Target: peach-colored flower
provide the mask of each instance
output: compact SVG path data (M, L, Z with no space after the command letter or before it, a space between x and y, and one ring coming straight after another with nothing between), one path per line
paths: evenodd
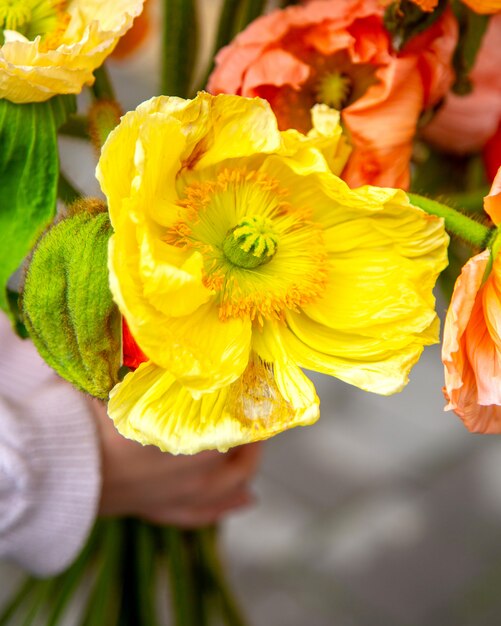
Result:
M431 143L448 152L467 153L479 150L495 132L501 117L501 15L492 17L470 76L473 86L472 94L461 96L449 92L444 104L432 121L424 131L424 137Z
M452 409L460 416L469 431L484 433L501 433L501 255L499 243L495 243L492 250L486 250L470 259L464 267L456 283L445 323L442 357L445 367L445 381L444 394L448 402L446 409ZM501 167L493 183L490 194L485 198L484 205L486 211L498 226L501 222Z
M427 12L431 12L436 8L438 4L438 0L411 0L424 11Z
M145 0L142 13L137 16L134 21L131 29L119 40L117 45L111 55L111 58L118 60L123 60L138 49L146 39L150 32L151 26L150 5L152 0Z
M501 11L501 0L462 0L466 5L474 11L481 14L492 14Z
M412 141L418 119L423 109L437 103L447 91L452 81L450 62L457 35L456 23L449 10L429 29L409 42L400 54L394 52L382 19L384 8L379 0L316 0L304 5L292 6L257 19L228 46L218 54L216 68L209 81L208 88L213 93L232 93L266 98L274 109L281 129L294 128L306 133L311 127L311 108L316 101L342 110L342 120L354 148L342 177L353 186L367 183L385 186L407 187L409 180L409 165Z
M483 155L486 173L489 181L493 181L499 168L501 167L501 118L497 129L493 136L486 143L483 150Z

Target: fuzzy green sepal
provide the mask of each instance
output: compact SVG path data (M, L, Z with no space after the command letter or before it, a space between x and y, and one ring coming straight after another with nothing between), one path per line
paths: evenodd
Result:
M107 256L108 241L112 230L107 213L92 214L84 210L60 222L43 237L35 251L27 273L22 301L24 321L33 341L44 360L61 376L81 390L101 399L106 399L110 390L118 381L118 372L120 365L120 317L117 307L113 302L108 283Z

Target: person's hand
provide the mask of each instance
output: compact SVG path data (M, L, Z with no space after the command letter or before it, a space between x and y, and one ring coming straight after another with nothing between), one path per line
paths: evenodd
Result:
M260 454L260 444L251 444L233 449L225 454L214 451L207 451L191 456L175 456L162 452L154 446L144 446L124 438L117 432L102 403L92 401L101 440L102 458L102 490L99 514L105 516L136 516L155 523L176 525L184 527L196 527L214 523L227 512L250 504L253 499L249 489L249 482L256 471Z

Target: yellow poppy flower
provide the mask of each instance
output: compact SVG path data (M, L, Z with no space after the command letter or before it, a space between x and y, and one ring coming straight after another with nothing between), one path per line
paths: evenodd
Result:
M326 373L373 392L388 394L401 390L424 345L437 342L439 332L432 291L437 275L446 264L447 237L441 221L410 205L402 191L365 187L353 191L330 170L328 161L339 149L339 133L329 148L318 128L307 137L292 129L281 133L269 105L264 100L202 93L192 101L163 97L152 99L126 115L103 148L97 174L106 195L115 232L109 243L110 287L134 338L148 359L126 377L110 394L109 412L121 434L175 453L193 453L206 448L226 449L231 446L266 438L292 426L310 424L318 418L318 398L300 367Z
M111 2L100 0L0 0L0 97L16 103L37 102L44 101L57 94L72 94L80 92L84 84L91 85L94 79L92 73L113 50L119 39L131 26L134 17L141 13L144 0L122 0Z

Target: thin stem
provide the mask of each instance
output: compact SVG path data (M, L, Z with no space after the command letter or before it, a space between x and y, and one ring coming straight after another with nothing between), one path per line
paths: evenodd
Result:
M217 541L217 527L210 527L196 531L196 535L202 552L206 571L212 576L212 582L215 589L219 592L222 608L223 616L228 626L246 626L246 622L229 587L219 555Z
M89 131L89 122L87 117L83 115L71 115L63 125L59 129L60 134L70 137L82 139L89 141L90 140Z
M161 94L187 98L190 94L190 88L197 54L198 38L197 3L193 0L163 0L164 9L162 47Z
M23 621L22 622L22 626L30 626L37 620L37 616L41 608L47 600L51 597L54 590L54 579L49 579L45 580L39 580L36 585L32 593L31 602Z
M492 234L492 230L485 226L450 207L436 201L410 192L408 196L412 204L420 208L429 214L443 218L447 231L456 235L471 245L478 248L486 248Z
M118 623L119 626L136 626L141 624L140 615L138 593L138 585L137 581L138 573L135 544L136 538L136 529L137 520L131 519L125 519L121 521L121 525L124 531L124 539L122 547L122 555L121 572L123 585L122 586L122 593Z
M194 582L192 578L192 571L189 553L183 537L183 531L177 528L169 527L163 530L166 545L168 553L169 579L171 587L172 603L174 614L175 626L198 626L196 617L195 604L197 600L194 593Z
M0 626L6 626L10 623L18 608L24 603L35 588L39 581L30 577L18 588L18 590L7 605L0 616Z
M68 205L83 197L83 195L73 184L66 176L61 170L59 174L58 191L58 198Z
M138 591L140 620L141 626L157 626L158 623L155 610L155 577L156 567L155 530L151 525L137 520L136 525L136 539L135 543L136 557L136 564L138 575Z
M81 581L93 558L93 555L96 550L96 545L100 532L100 527L97 525L84 548L74 563L62 574L55 579L57 582L56 587L55 600L46 624L46 626L57 626L59 619L63 613L71 599L73 593Z
M102 524L101 540L99 546L99 567L96 579L90 596L87 602L87 609L80 626L98 626L102 625L111 626L117 623L118 613L118 589L121 576L120 570L123 533L121 521L113 520L108 520Z
M209 62L201 82L198 89L205 89L209 77L214 67L214 60L218 51L230 41L234 33L235 25L242 0L225 0L220 11L218 28Z
M116 97L114 89L106 67L103 65L94 72L95 81L92 87L92 91L96 99L109 100L116 101Z

